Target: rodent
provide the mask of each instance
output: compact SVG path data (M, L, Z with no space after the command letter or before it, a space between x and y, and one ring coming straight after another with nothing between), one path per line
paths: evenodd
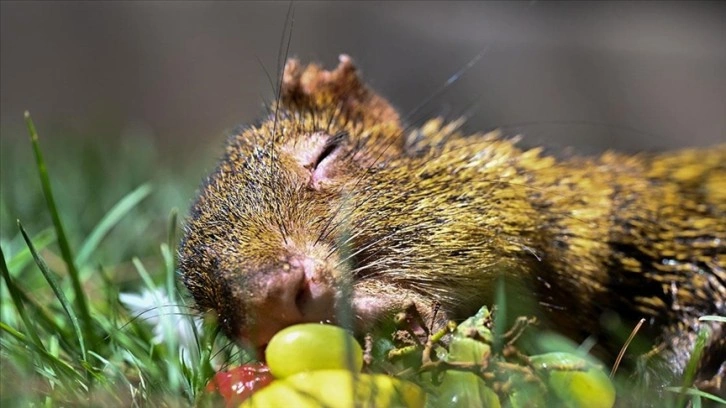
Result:
M304 67L296 60L286 62L278 102L259 124L236 129L216 170L205 180L193 205L179 250L179 266L182 279L201 311L213 310L228 337L262 349L276 331L298 322L339 321L336 311L351 310L356 332L365 333L412 301L424 316L442 321L465 318L482 305L492 303L494 288L502 277L516 289L511 303L535 303L545 324L578 341L595 334L610 357L621 346L604 327L608 317L617 316L630 328L641 316L647 321L640 335L651 340L674 376L682 373L695 341L699 315L726 314L726 145L660 154L626 155L610 152L597 157L554 158L537 149L524 150L496 133L462 135L458 123L432 119L419 128L406 128L395 109L383 98L363 84L351 59L343 54L336 69L328 71L313 63ZM703 323L713 330L699 373L699 381L722 393L726 384L720 380L726 371L726 332L719 323Z

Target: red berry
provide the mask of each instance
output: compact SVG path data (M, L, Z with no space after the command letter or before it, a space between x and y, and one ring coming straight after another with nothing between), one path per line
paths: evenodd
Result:
M207 384L206 391L211 393L218 392L224 399L228 408L235 407L250 396L255 392L272 382L273 378L269 371L268 367L262 363L252 363L233 368L227 371L221 371L215 374L214 378Z

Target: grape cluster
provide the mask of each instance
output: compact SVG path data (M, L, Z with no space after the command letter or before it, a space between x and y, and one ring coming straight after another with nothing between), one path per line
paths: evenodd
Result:
M506 407L519 408L530 407L611 408L615 402L615 389L609 377L589 358L565 352L553 352L536 355L524 355L514 345L535 320L527 317L519 317L508 331L495 335L493 313L483 306L478 312L458 325L452 322L439 332L423 335L412 328L422 328L420 319L415 310L408 310L397 319L403 328L404 335L398 335L399 345L388 352L389 361L401 361L399 373L411 373L406 367L415 367L412 379L428 392L428 407Z
M458 325L452 322L436 333L420 333L421 324L412 324L417 318L415 311L407 311L397 318L400 328L392 337L367 338L365 351L352 335L341 327L319 324L303 324L289 327L276 334L266 348L266 364L247 365L217 374L207 389L223 395L228 407L237 406L244 408L280 406L341 408L346 407L523 407L611 408L615 401L615 392L612 382L599 366L587 358L564 352L556 352L527 356L517 350L513 345L530 324L530 319L520 318L508 332L494 335L492 313L484 306L478 313Z

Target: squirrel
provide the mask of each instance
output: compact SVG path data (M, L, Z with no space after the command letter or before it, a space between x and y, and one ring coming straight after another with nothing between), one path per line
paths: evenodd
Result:
M698 372L699 385L722 394L726 385L726 330L717 322L698 322L700 315L726 314L726 145L667 153L626 155L609 151L597 157L555 158L539 148L521 149L516 140L496 133L463 135L460 121L430 120L418 128L406 127L395 108L362 82L350 57L341 54L338 67L330 71L292 59L284 66L278 99L262 122L234 130L216 170L203 183L191 209L178 254L180 275L200 310L215 312L222 330L232 339L262 349L278 330L300 322L342 322L346 311L357 334L366 333L412 302L423 316L440 323L467 317L482 305L491 304L500 279L512 290L507 302L535 307L543 324L577 341L594 335L611 357L624 343L608 329L609 322L620 320L629 331L641 317L646 323L637 336L647 339L674 377L683 374L701 326L712 330Z

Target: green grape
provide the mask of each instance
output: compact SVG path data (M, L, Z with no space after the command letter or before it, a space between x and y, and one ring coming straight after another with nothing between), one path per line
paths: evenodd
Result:
M532 365L546 376L548 387L562 402L564 407L573 408L587 407L592 408L611 408L615 401L615 389L610 379L600 368L584 359L573 354L561 352L553 352L529 357Z
M355 339L345 330L336 326L310 323L291 326L280 331L271 339L266 349L266 361L271 373L277 378L284 378L301 372L330 369L349 369L357 372L361 370L363 362L362 349Z
M490 314L487 308L484 307L479 310L477 314L467 319L458 325L456 331L453 333L446 360L450 362L456 362L477 364L481 364L485 358L490 355L492 342L491 331L484 326L484 322Z
M454 333L453 337L457 338L464 337L472 337L471 335L474 331L479 338L480 340L488 344L493 344L493 335L491 331L487 326L487 322L491 320L491 313L486 306L483 306L475 315L468 318L459 324L458 325Z
M281 380L277 380L245 401L239 408L295 407L308 408L327 407L329 408L386 407L416 408L424 406L426 397L425 393L417 386L411 383L381 374L373 375L354 373L348 370L321 370L299 373Z
M510 392L508 392L507 398L509 402L509 407L514 408L525 408L546 407L546 390L542 388L536 383L532 383L523 381L520 376L514 375L513 378L513 385Z
M437 397L435 403L435 407L464 408L500 408L501 405L498 397L494 391L475 373L455 370L449 370L442 374L442 381L437 390Z
M453 338L449 347L449 352L447 357L447 361L452 362L465 362L477 364L480 364L485 356L489 356L491 349L489 345L480 341L470 338L461 337L457 338Z

